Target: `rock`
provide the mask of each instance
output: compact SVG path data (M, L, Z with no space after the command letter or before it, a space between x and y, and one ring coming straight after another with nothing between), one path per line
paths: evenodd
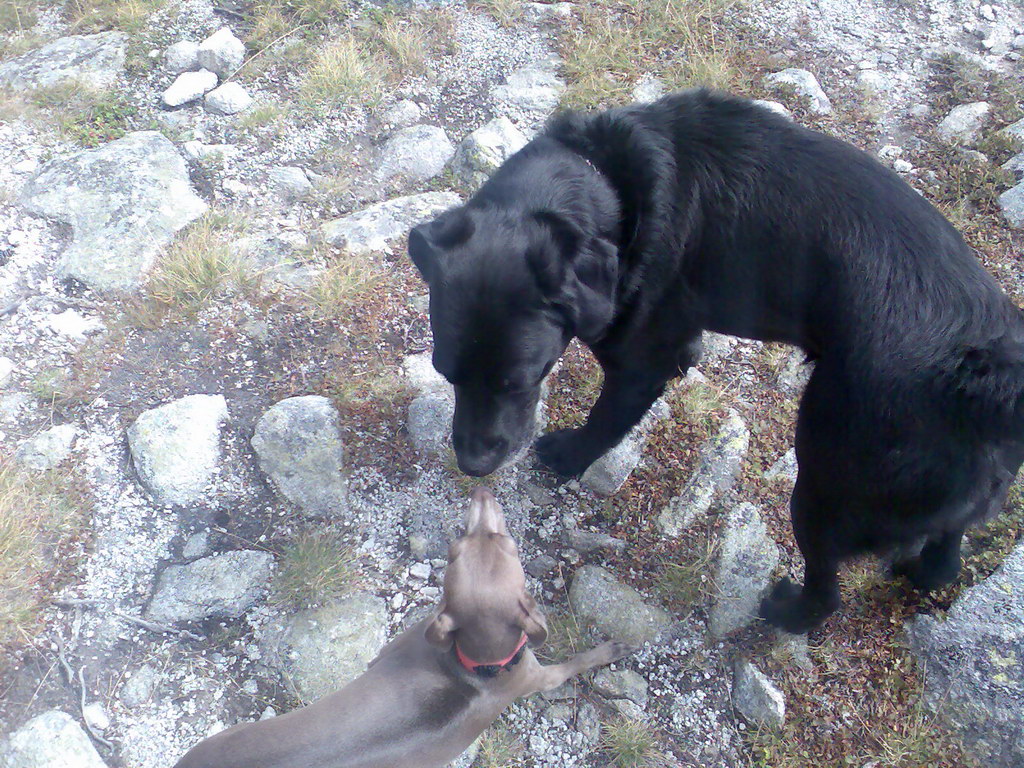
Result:
M103 707L99 702L91 702L83 707L83 718L88 725L96 730L103 731L110 727L110 719Z
M765 472L764 479L768 481L785 480L795 484L798 472L798 465L795 452L795 448L791 448L781 457Z
M1024 152L1020 152L1012 157L1001 166L1005 170L1011 171L1019 178L1024 172Z
M244 61L245 53L245 46L231 31L228 27L223 27L198 45L197 58L199 66L214 73L222 78L228 77L236 71Z
M307 514L342 515L346 509L346 482L343 473L343 447L338 413L328 398L320 396L302 396L282 400L266 411L257 423L252 441L261 468L269 477L279 492Z
M444 130L436 126L424 125L415 125L399 130L390 137L381 149L375 174L379 180L386 181L398 178L417 183L426 181L440 174L454 154L455 149Z
M527 20L538 22L544 22L562 20L570 18L576 5L571 2L555 2L551 3L543 2L525 2L523 5L523 10Z
M198 57L198 44L192 41L185 40L173 44L164 51L164 68L169 72L175 75L200 68Z
M960 105L952 109L936 128L936 134L945 141L952 144L968 144L976 140L990 113L990 105L986 102L976 102L968 104Z
M631 97L634 102L643 104L653 102L665 95L667 91L664 82L655 76L648 74L644 74L632 90Z
M182 148L189 159L199 162L213 161L221 164L227 159L234 157L238 152L238 147L231 144L205 144L199 141L194 140L183 143Z
M552 572L558 567L558 561L554 558L545 554L541 554L529 561L525 567L525 571L530 575L539 579Z
M299 696L305 701L312 701L339 689L363 673L385 644L387 635L388 613L383 599L360 592L325 607L296 614L280 634L271 633L267 643L270 647L269 657L279 659L282 673L290 680Z
M737 412L730 411L717 435L702 447L700 463L680 495L672 499L656 520L656 526L664 536L678 537L696 521L706 515L714 499L730 490L738 475L749 444L749 431Z
M580 483L599 496L611 496L620 489L639 462L649 434L655 425L671 415L671 407L660 397L651 407L638 424L614 447L597 459L584 473Z
M172 108L186 104L198 99L208 92L216 88L218 83L217 77L214 73L204 69L181 73L163 93L162 100L165 106Z
M913 118L922 119L930 115L932 111L931 107L927 104L920 103L910 106L909 113Z
M4 385L8 380L15 369L15 365L13 361L6 357L0 357L0 385Z
M778 547L768 534L757 508L749 503L742 503L733 508L726 517L719 558L714 579L715 594L708 621L710 634L717 639L743 628L756 619L760 600L769 585L773 571L779 562L780 555Z
M206 211L207 205L192 191L185 161L169 140L155 130L133 133L97 148L45 163L23 188L21 201L28 212L71 225L71 243L61 255L58 270L60 277L76 279L96 289L125 292L138 288L160 249L170 242L176 232Z
M19 91L50 87L68 83L80 83L99 89L112 87L124 71L127 36L121 32L105 32L92 35L63 37L13 60L0 64L0 86Z
M253 99L241 85L235 82L228 82L208 92L205 97L204 106L207 111L219 115L233 115L246 109L252 104Z
M578 569L574 575L569 595L570 603L580 619L592 623L604 634L613 639L635 645L652 642L671 626L671 617L661 608L647 605L640 594L635 589L618 581L612 573L600 566L584 565Z
M782 104L778 101L754 99L753 103L779 115L792 122L793 118L792 113Z
M474 188L482 185L492 173L513 154L527 144L526 136L505 117L498 117L469 134L462 142L456 151L453 162L453 170L464 183Z
M480 747L480 738L478 738L455 760L450 763L447 768L471 768L479 753Z
M96 319L83 317L77 310L69 309L61 313L49 316L45 321L46 325L52 330L59 335L78 340L85 340L87 335L103 329L102 323Z
M292 166L276 166L271 168L268 174L270 185L279 198L287 202L291 202L305 198L313 192L313 186L302 169Z
M876 70L866 70L857 73L857 80L859 88L867 95L871 95L878 96L888 91L892 85L888 78L882 73Z
M429 192L420 194L401 197L371 206L358 212L324 224L321 228L321 235L325 241L350 253L358 255L379 251L390 253L392 244L408 234L409 229L432 218L442 212L461 203L459 196L450 192Z
M737 337L708 331L704 331L701 338L701 351L699 363L702 366L711 365L727 357L740 341Z
M781 691L755 666L748 661L742 660L734 667L733 702L738 712L752 725L759 728L765 727L775 730L781 729L785 720L785 700Z
M807 361L805 353L799 349L794 349L788 356L784 365L778 376L779 387L792 394L798 394L802 392L809 381L815 365Z
M583 555L604 550L615 553L621 553L625 551L627 545L625 541L601 532L584 531L573 525L567 528L565 535L565 540L568 545Z
M140 415L128 430L128 442L134 464L142 482L159 504L186 504L200 500L216 472L221 454L219 441L221 425L229 416L224 395L190 395L149 410Z
M397 102L385 113L383 119L385 123L394 127L399 128L411 126L417 123L421 119L423 112L422 108L416 102L406 99Z
M610 699L626 699L632 701L642 709L646 708L648 701L648 684L646 679L638 673L628 669L621 669L613 670L608 667L602 667L594 674L593 687L598 693Z
M417 396L408 406L407 429L410 438L420 456L429 456L438 454L447 446L451 432L451 427L454 410L454 404L451 399L435 393L431 393Z
M791 68L767 75L764 80L766 86L770 88L777 88L781 86L792 87L797 94L807 100L810 111L815 114L823 115L832 113L832 106L831 102L812 73L806 70L797 68Z
M1016 50L1024 50L1024 34L1017 34L1013 39L1011 43L1012 48Z
M944 620L920 614L907 624L910 647L917 657L925 679L925 701L939 716L960 733L966 746L973 754L988 755L985 765L994 768L1018 768L1024 763L1024 669L1024 544L1019 544L998 569L987 579L964 591L952 605Z
M189 621L200 621L211 618L237 618L265 595L274 569L274 558L270 553L256 550L236 550L209 556L185 565L173 565L166 567L159 577L153 598L145 613L146 618L158 622L171 623Z
M204 530L191 535L187 540L183 546L181 554L182 559L187 560L192 560L204 557L209 554L211 550L210 541L210 534L208 530Z
M73 424L65 424L49 428L21 444L14 455L19 464L34 470L42 471L52 469L61 463L70 455L73 444L77 436L78 430Z
M69 715L59 710L51 710L35 717L11 734L0 746L0 768L107 768L83 728Z
M530 113L537 117L545 116L557 107L566 85L555 73L552 67L541 64L532 64L515 71L508 76L504 84L495 87L492 93L497 101Z
M998 200L1004 216L1011 227L1015 229L1024 229L1024 182L1022 182L1000 195Z
M122 686L119 693L120 700L129 708L136 708L149 702L156 692L161 681L161 676L155 668L149 665L144 665L131 674Z

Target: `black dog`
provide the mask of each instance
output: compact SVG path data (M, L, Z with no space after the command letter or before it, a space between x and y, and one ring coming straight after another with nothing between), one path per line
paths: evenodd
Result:
M490 473L530 438L540 383L574 335L589 345L605 371L604 388L584 427L544 435L535 446L541 462L562 475L578 475L626 434L672 379L696 362L701 330L799 345L817 364L801 403L795 439L800 471L791 503L794 530L807 567L802 591L785 579L762 604L763 617L793 633L813 628L840 605L836 566L851 555L927 539L923 552L896 565L918 588L933 589L954 579L960 567L959 543L965 526L997 510L1024 458L1024 317L979 264L952 225L895 174L850 145L796 125L746 100L696 89L654 102L589 115L566 113L502 166L468 203L411 232L409 253L429 285L435 368L455 385L454 444L462 470L474 476Z

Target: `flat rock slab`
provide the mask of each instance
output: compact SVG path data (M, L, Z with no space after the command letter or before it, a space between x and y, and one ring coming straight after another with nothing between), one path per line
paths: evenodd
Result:
M388 613L383 599L366 593L357 593L319 609L303 611L292 618L280 634L271 632L267 642L271 658L276 658L283 673L289 677L303 701L313 701L339 689L363 673L384 645L387 638Z
M63 37L15 59L0 65L0 85L19 91L23 91L75 82L98 88L112 87L125 68L125 52L127 36L123 33L111 31L92 35Z
M659 398L650 408L639 423L615 446L590 465L581 477L581 483L595 494L605 497L615 494L624 484L640 461L650 432L660 422L671 416L671 409L667 402Z
M414 125L398 131L387 140L381 149L376 171L377 178L383 181L399 178L414 182L424 182L440 174L456 151L444 130L436 126L424 125Z
M991 110L989 103L985 102L975 102L957 106L952 109L936 128L936 133L947 142L955 144L969 144L976 140L981 130L987 121Z
M75 278L100 291L129 292L139 288L161 249L172 240L176 232L206 212L208 205L192 191L185 161L171 142L157 131L135 132L100 147L45 163L23 189L21 203L28 212L70 225L72 239L59 262L59 276Z
M209 556L185 565L169 565L160 575L154 596L144 615L150 620L169 623L204 620L210 618L237 618L266 594L274 569L274 558L270 553L253 550L238 550Z
M785 718L785 699L782 693L759 668L747 661L741 659L734 668L733 700L737 710L750 724L758 728L782 729Z
M160 504L187 504L201 499L217 468L220 458L220 428L228 414L225 398L221 395L191 395L144 412L128 430L128 440L132 457L142 483Z
M20 445L15 453L15 457L19 464L34 470L43 471L54 468L70 455L78 430L73 424L65 424L52 427L31 438Z
M730 490L738 475L749 445L749 430L737 412L730 411L718 434L702 448L700 463L681 494L673 499L654 522L663 535L677 537L708 512L714 499Z
M943 719L961 734L966 746L975 754L986 756L986 766L993 768L1018 768L1024 764L1024 641L1024 544L1019 544L992 576L962 593L950 608L945 620L920 614L907 624L910 645L925 672L925 701Z
M344 452L338 412L328 398L310 395L285 399L272 406L258 421L252 440L261 467L281 494L304 512L312 514L336 515L345 513L347 487L344 475Z
M326 242L356 255L376 252L390 253L394 242L407 235L411 228L430 219L444 211L461 203L461 199L457 194L449 192L429 192L401 197L376 204L353 214L328 222L321 227L321 235Z
M60 710L53 710L34 717L0 744L0 768L107 768L86 733L74 718Z
M719 638L745 627L756 618L760 600L768 588L773 571L779 562L780 555L778 547L768 534L767 529L756 507L749 503L742 503L733 508L726 517L719 558L714 578L715 596L709 615L709 631L714 638Z
M569 601L580 618L593 624L600 631L609 638L634 645L652 642L661 634L670 628L672 623L669 614L661 608L646 604L641 594L631 587L618 581L611 572L601 566L585 565L576 570L570 590Z

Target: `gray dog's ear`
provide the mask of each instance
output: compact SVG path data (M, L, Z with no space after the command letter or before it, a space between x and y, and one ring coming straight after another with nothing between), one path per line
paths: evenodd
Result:
M548 634L546 619L533 597L525 592L520 602L520 606L523 612L520 623L521 627L526 634L531 644L535 647L543 645L547 638Z
M432 644L443 647L447 647L451 645L454 639L452 635L457 627L455 620L450 613L445 612L443 602L438 613L428 624L425 631L425 637Z
M472 236L475 226L468 212L463 208L455 208L443 214L431 222L417 226L409 233L408 246L410 257L428 285L437 277L444 251L464 242Z

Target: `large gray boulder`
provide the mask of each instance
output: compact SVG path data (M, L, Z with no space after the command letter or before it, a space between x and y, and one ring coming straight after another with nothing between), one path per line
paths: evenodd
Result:
M15 59L0 65L0 86L23 91L75 82L98 88L112 87L124 71L127 36L121 32L105 32L92 35L63 37Z
M944 620L924 615L916 616L908 625L909 644L919 661L925 677L925 700L938 715L959 732L972 753L987 756L985 765L994 768L1020 768L1024 763L1024 599L1024 544L1019 544L993 576L967 590L955 601Z
M659 607L647 605L641 594L628 585L622 583L608 570L599 566L585 565L576 570L569 594L570 603L579 618L594 625L602 633L612 639L636 645L654 641L671 626L671 619L668 613Z
M201 499L217 469L220 458L220 429L228 414L224 395L191 395L149 410L140 415L128 430L129 449L141 481L160 504L187 504Z
M412 182L424 182L440 174L456 151L444 130L436 126L424 125L415 125L399 130L390 137L381 149L375 174L379 180L384 181L399 178Z
M318 609L304 611L291 618L285 627L272 629L265 638L264 645L270 658L291 682L297 694L305 701L312 701L339 689L363 673L385 644L387 637L388 612L382 599L367 593L356 593L342 600Z
M757 666L745 660L740 660L734 668L733 702L737 710L749 723L757 728L781 729L785 719L785 699L782 693Z
M960 105L952 109L936 128L936 133L947 142L954 144L968 144L976 140L981 130L985 124L991 111L989 103L985 102L976 102Z
M258 421L252 440L261 467L281 494L306 513L329 515L345 514L347 483L344 476L344 453L338 413L328 398L310 395L285 399L272 406Z
M1024 229L1024 182L1021 182L1009 190L1003 193L999 197L999 203L1004 216L1012 228L1017 229Z
M467 136L458 147L452 165L457 176L466 184L474 188L481 186L498 167L527 143L527 138L507 117L499 117L490 121Z
M197 62L199 66L212 72L221 78L227 77L234 73L242 64L245 56L245 47L243 42L236 37L228 27L223 27L199 44L197 51Z
M145 613L147 618L159 622L171 623L187 621L200 621L210 618L237 618L266 594L274 568L274 559L271 553L253 550L237 550L209 556L185 565L169 565L160 575L153 598Z
M756 618L760 600L769 585L773 571L780 561L779 548L770 537L757 509L752 503L742 503L733 508L726 517L719 558L714 578L715 596L709 615L709 632L716 639L745 627Z
M737 412L731 410L717 435L702 448L700 463L679 497L674 497L655 521L656 526L664 536L677 537L708 512L714 499L730 490L738 477L741 465L749 445L749 430Z
M75 278L99 290L127 292L139 287L160 250L172 240L176 232L206 211L208 206L192 191L185 161L171 142L157 131L134 132L101 147L47 162L23 188L22 205L31 213L70 225L72 238L59 263L59 276Z
M0 768L107 768L87 735L75 719L62 711L52 710L36 716L14 732L0 744Z
M832 103L813 74L807 70L796 68L790 68L767 75L764 79L765 86L772 89L791 88L799 96L806 100L809 110L815 114L823 115L832 113Z
M432 218L442 212L461 203L461 199L457 194L449 192L428 192L419 194L401 197L373 205L360 211L326 223L321 228L321 237L328 243L353 254L359 255L377 251L390 252L392 245L407 234L411 228Z

